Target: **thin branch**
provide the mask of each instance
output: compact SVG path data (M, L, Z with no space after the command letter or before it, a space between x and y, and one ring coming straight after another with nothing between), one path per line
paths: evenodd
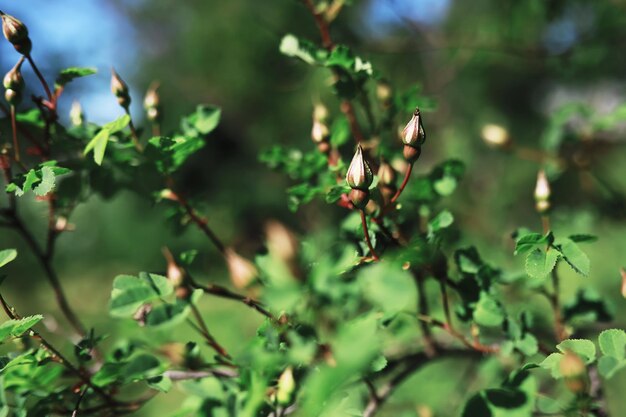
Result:
M143 152L143 146L141 145L139 136L135 126L132 119L129 108L128 107L124 107L125 112L129 117L129 126L131 133L131 139L137 151L141 153Z
M429 307L424 285L424 277L422 272L417 270L412 269L411 271L414 277L416 283L418 294L418 311L421 316L429 316ZM425 352L428 356L432 357L436 355L437 351L437 346L434 340L431 329L427 322L420 321L420 325L424 339Z
M88 389L87 385L82 391L78 398L73 412L71 417L76 417L78 416L78 412L82 401Z
M390 201L390 205L396 202L397 198L398 199L408 183L413 169L413 163L410 163L406 171L405 176L401 185L398 189L394 196L392 197Z
M227 352L225 348L220 345L210 332L207 325L197 307L191 302L191 310L200 328L201 332L205 339L208 345L212 348L219 354L228 359L232 359L231 355Z
M264 308L260 302L241 294L236 293L224 287L214 284L202 285L190 279L190 283L193 288L202 290L206 293L223 298L241 302L251 308L255 310L275 322L279 321L268 310Z
M360 214L362 226L365 237L365 239L371 255L375 261L379 261L380 259L375 251L370 239L367 223L365 212L363 209L360 209Z
M29 54L26 58L34 71L37 77L40 81L46 93L49 103L54 106L54 98L48 84L40 71L32 58L33 57Z

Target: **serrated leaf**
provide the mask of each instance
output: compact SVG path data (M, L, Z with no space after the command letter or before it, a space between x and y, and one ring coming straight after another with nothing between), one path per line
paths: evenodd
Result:
M574 271L584 276L588 276L590 269L590 262L587 256L578 246L575 242L569 239L558 242L555 246L562 254L563 258Z
M553 378L557 378L557 379L561 377L560 366L560 362L564 355L560 353L552 353L545 358L539 365L542 368L550 371Z
M17 250L13 249L8 249L0 251L0 267L2 267L13 261L17 256Z
M0 343L9 337L18 337L20 336L44 318L42 315L32 315L34 316L25 317L21 319L15 320L12 319L0 324Z
M590 364L595 360L596 356L596 348L593 342L589 340L585 339L568 339L563 341L557 345L557 349L563 353L570 351L580 356L586 364Z
M44 196L53 190L55 186L55 176L54 172L52 168L45 165L41 170L42 176L41 181L33 190L36 195L40 196Z
M164 297L172 293L173 289L167 278L159 275L142 273L139 277L124 275L117 276L114 281L109 306L109 311L112 316L117 317L129 317L133 315L139 307L147 302Z
M612 356L618 359L626 359L626 331L619 329L609 329L600 333L598 340L601 351L605 355Z
M539 245L544 244L548 242L548 236L545 236L539 233L528 233L517 238L516 242L515 253L516 255L525 253L535 248Z
M182 128L186 135L194 136L201 135L207 135L218 126L221 116L221 110L219 107L208 105L198 105L194 113L184 118L182 122Z
M559 253L555 250L551 249L547 251L537 248L527 254L525 265L525 269L528 275L533 278L543 278L553 270L559 257Z

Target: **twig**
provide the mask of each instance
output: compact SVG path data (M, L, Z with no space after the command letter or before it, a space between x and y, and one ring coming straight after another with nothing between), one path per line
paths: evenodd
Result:
M212 348L219 354L228 359L232 359L231 355L227 352L225 348L220 345L217 341L211 334L206 323L203 318L197 307L191 302L191 310L200 328L201 332L205 339L208 345Z
M421 271L413 269L411 271L414 277L416 283L418 294L418 311L421 316L429 316L429 308L424 285L424 277ZM435 356L437 353L437 346L432 335L432 332L429 326L426 322L420 320L420 325L424 339L424 346L426 354L431 357Z
M40 81L46 93L49 103L55 108L55 101L47 82L40 71L32 58L33 57L29 54L26 58Z
M413 163L412 163L410 164L409 164L405 174L405 176L401 185L398 189L394 196L392 197L390 201L390 205L396 202L397 198L398 199L408 183L409 180L413 169Z
M217 296L223 298L241 302L251 308L255 310L275 322L279 321L268 310L264 308L260 302L244 295L233 292L226 288L215 284L202 285L190 279L190 283L193 288L203 290L205 293Z
M370 239L365 212L363 209L360 209L360 214L362 226L365 237L366 242L372 256L374 260L379 261L379 257L375 251Z
M141 153L143 152L143 146L141 145L139 136L135 126L132 119L128 106L124 107L125 112L129 117L129 126L131 133L131 139L137 151Z
M88 389L87 385L82 391L77 401L73 412L71 417L77 417L80 406L83 399Z

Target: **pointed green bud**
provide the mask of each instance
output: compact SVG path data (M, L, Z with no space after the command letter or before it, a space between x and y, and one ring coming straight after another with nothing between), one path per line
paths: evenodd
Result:
M410 120L402 131L401 138L404 144L407 145L416 147L422 145L425 141L426 137L421 116L420 111L417 107Z
M72 104L69 115L71 122L73 126L82 126L85 121L85 116L81 105L79 101L75 100Z
M373 179L373 175L370 167L363 155L362 147L358 144L356 152L347 171L346 180L349 186L354 189L367 190L372 183Z
M14 47L18 52L24 55L28 55L32 48L32 44L28 35L28 29L21 21L10 15L4 13L0 10L0 15L2 19L2 30L5 37Z
M111 92L117 97L119 105L126 109L130 106L131 100L129 93L129 90L127 85L117 72L112 67L111 72L112 72L111 83Z

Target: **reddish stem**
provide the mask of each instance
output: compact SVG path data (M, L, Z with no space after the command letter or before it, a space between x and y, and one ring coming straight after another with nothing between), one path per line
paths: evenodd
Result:
M390 201L390 204L393 204L399 197L407 185L411 175L413 167L413 164L410 164L407 169L405 176L402 183L400 187Z

